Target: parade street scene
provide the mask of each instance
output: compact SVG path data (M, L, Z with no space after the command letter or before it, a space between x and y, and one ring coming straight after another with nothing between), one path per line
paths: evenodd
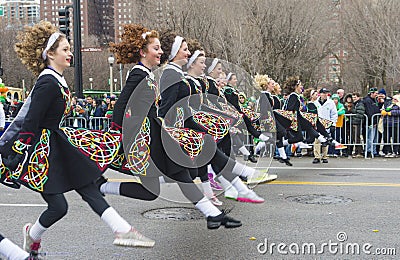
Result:
M111 259L398 259L400 244L398 222L399 210L400 126L400 0L171 0L167 1L125 0L84 1L76 0L0 0L0 260Z

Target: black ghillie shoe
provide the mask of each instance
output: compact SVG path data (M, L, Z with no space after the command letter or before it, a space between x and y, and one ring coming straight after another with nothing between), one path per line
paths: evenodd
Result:
M288 158L284 159L280 158L279 161L279 162L284 163L288 166L293 166L293 165Z
M221 214L217 216L211 217L212 216L207 217L207 228L210 229L217 229L222 225L226 227L224 228L236 228L242 226L242 222L226 215L231 211L223 210Z

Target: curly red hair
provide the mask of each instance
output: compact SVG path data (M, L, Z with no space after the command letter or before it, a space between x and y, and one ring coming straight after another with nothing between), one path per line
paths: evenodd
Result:
M140 24L126 24L124 26L122 35L120 37L122 42L118 43L113 43L112 41L109 45L110 47L110 51L113 52L117 63L128 64L132 63L136 63L140 61L140 50L146 50L147 46L153 38L159 38L158 32L154 30L150 30L146 28Z

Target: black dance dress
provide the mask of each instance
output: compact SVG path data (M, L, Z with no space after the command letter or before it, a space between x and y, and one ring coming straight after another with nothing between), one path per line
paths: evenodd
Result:
M77 129L66 127L60 127L70 109L71 96L64 78L52 69L46 68L39 76L31 93L21 110L0 141L1 145L0 152L3 158L17 153L22 154L23 159L18 165L15 171L11 171L3 162L0 167L1 181L8 186L13 183L22 184L35 191L47 194L58 194L83 187L97 179L114 159L120 147L121 134L105 133L101 131L82 129Z

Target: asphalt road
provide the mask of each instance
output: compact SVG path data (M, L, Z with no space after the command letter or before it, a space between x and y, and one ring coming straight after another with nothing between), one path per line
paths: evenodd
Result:
M110 229L90 209L75 192L68 192L67 197L70 206L67 216L47 231L42 242L43 249L47 254L46 259L299 259L398 259L400 254L399 217L400 209L400 159L370 159L330 158L328 164L311 164L313 157L293 158L294 167L288 167L273 160L270 171L279 175L278 181L268 184L258 185L254 190L267 201L259 205L234 202L220 197L224 204L221 208L233 208L230 215L243 221L243 227L234 229L207 230L205 219L190 220L184 221L180 220L150 219L141 215L146 211L168 207L182 207L193 208L183 197L176 184L162 184L161 198L151 202L147 202L109 195L105 197L116 210L145 235L156 240L156 245L151 249L119 247L112 245L114 237ZM0 186L0 218L2 222L0 232L21 245L22 241L22 226L27 222L34 222L45 207L40 195L25 188L15 190ZM127 175L121 175L110 171L105 174L113 180L125 179ZM269 167L270 163L268 159L262 158L259 163L252 165L261 168ZM181 202L171 202L170 198Z

